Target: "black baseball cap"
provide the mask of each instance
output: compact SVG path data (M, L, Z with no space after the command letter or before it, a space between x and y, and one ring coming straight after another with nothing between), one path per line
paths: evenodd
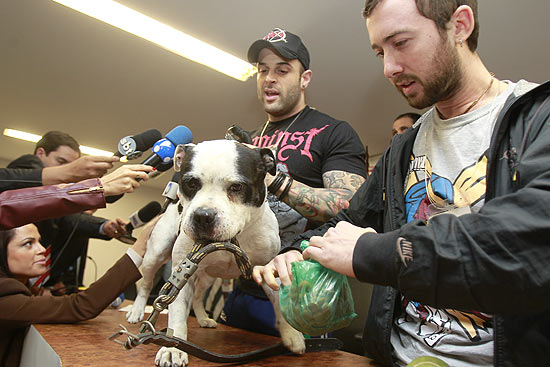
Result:
M302 42L299 36L280 28L275 28L266 35L263 39L255 41L250 47L248 51L248 61L251 63L257 63L259 54L262 49L268 47L273 49L286 59L298 59L307 71L309 69L310 59L308 50Z

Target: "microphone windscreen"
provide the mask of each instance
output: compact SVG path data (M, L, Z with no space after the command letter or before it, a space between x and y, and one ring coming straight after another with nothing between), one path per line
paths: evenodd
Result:
M180 144L187 144L192 142L193 138L191 131L186 127L182 125L179 125L173 129L168 133L167 133L165 137L176 146Z
M145 151L151 148L154 144L158 140L162 139L162 135L159 130L155 129L151 129L137 135L133 136L133 138L136 144L136 150L141 151Z
M167 162L164 162L156 166L157 171L162 172L164 172L172 168L173 166L173 162L171 161Z
M160 203L156 201L152 201L138 211L138 216L143 223L147 222L151 220L157 215L159 214L162 208Z

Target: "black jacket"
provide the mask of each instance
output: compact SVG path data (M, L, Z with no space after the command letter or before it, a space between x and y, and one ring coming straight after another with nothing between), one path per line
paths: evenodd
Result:
M550 81L519 97L510 96L497 119L489 149L485 203L479 212L459 216L445 215L432 218L429 223L417 220L406 223L403 189L413 145L418 129L410 129L404 134L395 138L367 181L350 202L349 208L320 228L307 232L295 241L293 246L297 246L302 239L321 234L342 219L362 227L373 227L379 234L366 233L358 239L353 256L353 269L358 280L375 284L363 339L367 354L385 365L392 365L390 337L394 317L400 314L400 294L433 307L480 311L494 315L494 366L535 366L550 365L550 188ZM401 238L412 243L413 259L402 260L399 254Z

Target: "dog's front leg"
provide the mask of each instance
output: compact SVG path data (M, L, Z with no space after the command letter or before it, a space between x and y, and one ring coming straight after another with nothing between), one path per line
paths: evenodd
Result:
M263 282L262 287L272 303L274 308L276 319L276 327L279 331L283 343L288 349L294 353L301 354L305 353L305 343L303 334L295 329L286 321L281 312L279 302L279 291L274 291Z
M189 315L192 303L195 285L196 277L197 276L193 275L179 293L175 301L169 305L168 326L170 328L174 331L174 336L182 339L187 340L188 329L187 328L187 319ZM157 366L166 367L180 367L188 365L188 354L176 348L163 347L156 353L155 363Z
M129 323L137 323L143 319L145 307L147 303L153 284L156 273L161 266L169 260L173 245L176 238L178 218L177 205L171 204L163 215L156 224L147 242L147 248L140 271L143 275L143 280L131 309L126 316Z
M213 319L209 317L205 309L205 302L204 297L209 287L214 284L215 279L207 274L205 270L199 269L197 273L195 292L193 299L193 310L198 322L201 327L208 328L214 328L217 326L217 322ZM211 289L211 292L214 292L214 289Z

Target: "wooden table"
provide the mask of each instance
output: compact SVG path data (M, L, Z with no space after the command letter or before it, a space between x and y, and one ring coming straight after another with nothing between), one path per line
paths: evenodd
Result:
M107 309L95 319L76 324L48 324L34 325L39 332L60 357L63 366L98 366L102 367L121 366L153 366L156 353L160 347L152 344L139 346L131 350L126 350L120 345L108 340L109 336L121 329L119 324L126 326L130 332L137 333L138 326L129 324L125 321L125 313L112 309ZM243 353L258 349L280 342L279 338L247 331L220 324L214 329L201 328L194 317L189 317L188 324L188 340L215 353L232 354ZM298 356L294 355L277 356L238 365L243 366L301 366L305 367L328 366L376 366L371 360L362 356L341 351L332 351L328 352L313 352ZM189 355L189 366L235 366L238 364L223 364L205 361ZM167 327L167 315L161 314L156 325L158 330Z

